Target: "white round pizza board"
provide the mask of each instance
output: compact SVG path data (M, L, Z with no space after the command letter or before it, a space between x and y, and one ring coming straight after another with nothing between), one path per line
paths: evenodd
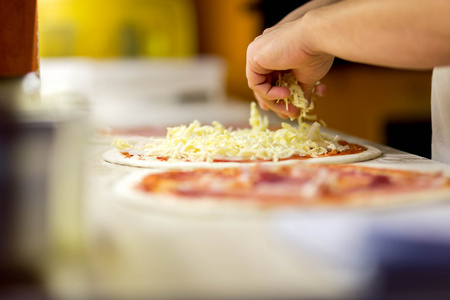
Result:
M325 164L343 164L366 161L380 156L383 153L378 149L369 145L362 145L368 149L363 152L355 154L342 155L311 158L302 160L300 159L285 160L274 162L275 161L253 162L246 163L240 162L190 162L178 160L162 161L155 158L150 158L140 159L136 156L129 158L125 157L118 149L114 148L107 151L102 154L102 158L107 162L115 164L135 167L161 169L165 170L176 169L207 168L221 169L222 168L238 167L244 165L248 165L263 164L269 166L275 166L290 165L298 163Z

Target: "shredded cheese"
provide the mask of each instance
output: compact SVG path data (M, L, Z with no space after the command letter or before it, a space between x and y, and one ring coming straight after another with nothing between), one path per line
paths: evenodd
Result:
M142 150L144 159L165 158L172 160L204 161L211 162L215 160L231 160L235 161L244 160L269 160L276 161L294 156L309 156L313 157L325 154L334 149L345 151L347 146L342 146L337 143L338 137L331 139L320 133L320 124L316 122L311 125L303 123L297 128L287 123L281 123L281 129L275 130L269 130L269 123L267 117L262 118L256 106L252 101L249 122L251 128L239 129L226 128L218 122L214 122L210 125L203 125L197 120L188 125L184 125L168 128L166 138L153 138L143 146L131 145L120 139L115 140L113 144L119 151L130 153Z
M284 99L280 99L277 101L284 101L286 105L286 110L288 110L288 105L291 104L300 109L300 115L298 121L300 126L302 122L302 119L313 120L317 120L317 116L308 114L315 106L313 97L310 102L305 98L304 93L298 82L291 71L283 74L279 74L278 79L275 85L286 87L290 90L290 96Z
M132 148L132 146L128 143L121 139L115 139L114 143L113 141L113 147L114 145L117 149L121 150L124 150Z

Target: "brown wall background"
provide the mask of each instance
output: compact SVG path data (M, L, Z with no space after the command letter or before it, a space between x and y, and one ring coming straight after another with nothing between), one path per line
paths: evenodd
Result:
M260 34L263 27L263 19L262 15L253 9L254 0L228 0L224 1L210 0L194 0L197 11L198 21L199 47L199 52L203 54L214 54L225 58L228 64L227 89L230 95L242 98L250 99L253 98L253 94L248 88L245 73L246 48L256 36Z

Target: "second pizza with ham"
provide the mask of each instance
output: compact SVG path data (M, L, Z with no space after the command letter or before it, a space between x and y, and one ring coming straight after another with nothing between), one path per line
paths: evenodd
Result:
M362 208L387 207L441 199L450 199L450 178L441 172L426 172L386 169L355 165L329 165L297 164L277 167L260 165L221 169L205 169L160 171L154 170L132 175L118 187L125 199L134 199L142 206L165 207L175 211L182 209L194 212L223 212L228 211L239 212L248 208L255 209L300 208Z

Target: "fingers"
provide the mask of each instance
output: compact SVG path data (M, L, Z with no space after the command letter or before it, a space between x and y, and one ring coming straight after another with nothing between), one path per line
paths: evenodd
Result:
M262 102L266 103L266 106L269 106L269 102L265 101L272 101L286 98L290 96L290 92L288 88L284 87L276 86L276 82L278 78L278 72L274 72L273 70L269 70L261 66L259 62L260 58L257 56L252 55L255 50L255 44L251 43L247 51L247 55L246 74L248 82L248 85L260 99L260 106Z
M322 96L326 94L326 87L323 85L316 85L317 80L321 79L327 72L331 66L332 58L327 56L311 55L304 51L297 51L298 49L290 43L285 42L292 40L293 32L293 26L288 21L287 25L280 26L276 26L266 29L262 35L258 37L249 45L247 50L246 73L248 85L254 92L256 98L261 108L265 110L272 110L282 118L297 118L300 113L299 109L291 105L286 106L285 101L276 101L280 99L287 99L290 95L290 90L286 87L276 85L277 80L280 73L291 70L299 82L307 99L311 99L312 93ZM290 51L292 47L296 51Z
M269 70L261 66L260 62L258 61L262 59L258 56L251 55L254 51L255 44L253 42L248 48L247 52L246 75L248 82L248 86L255 92L263 98L269 100L274 100L288 97L290 93L286 87L278 87L275 85L277 78L277 73L272 70Z
M300 114L300 110L294 106L293 105L289 105L287 111L286 108L286 103L283 101L276 101L263 99L261 96L256 93L254 93L256 99L258 103L261 108L262 109L267 111L270 110L274 111L279 117L283 119L292 118L298 118Z
M275 100L288 98L290 96L290 92L288 88L286 87L281 87L270 84L272 83L265 82L267 83L260 84L255 86L253 90L264 99L273 101Z
M270 109L270 107L266 105L264 101L262 100L261 99L258 94L254 93L254 96L258 103L261 109L266 110L264 111L269 111Z
M272 102L275 100L288 98L290 95L290 90L286 87L275 86L275 82L272 78L272 74L262 75L264 74L258 74L250 70L247 70L248 86L254 91L255 95L258 95L261 100Z
M269 100L254 92L255 97L261 109L266 110L266 111L271 110L275 112L280 118L285 119L289 118L294 119L298 118L301 112L298 108L290 104L289 103L287 111L286 109L286 105L284 101L279 101ZM309 97L306 99L311 99L311 92L318 96L322 97L326 95L327 91L327 87L325 84L317 82L313 87L309 93ZM289 95L286 97L276 99L284 99L289 97Z
M314 94L316 94L318 96L322 97L326 96L327 92L327 86L325 84L318 82L315 87L314 90Z
M249 86L253 91L260 107L265 110L272 110L279 116L284 119L289 118L293 119L298 118L301 112L298 108L290 104L286 108L286 102L277 100L289 98L291 93L288 87L281 86L276 86L276 78L278 78L279 71L273 71L267 74L261 74L253 71L250 64L246 69ZM299 83L304 92L304 96L308 99L311 99L312 93L319 96L324 96L327 91L326 85L316 82L314 83ZM265 69L263 72L267 72Z

